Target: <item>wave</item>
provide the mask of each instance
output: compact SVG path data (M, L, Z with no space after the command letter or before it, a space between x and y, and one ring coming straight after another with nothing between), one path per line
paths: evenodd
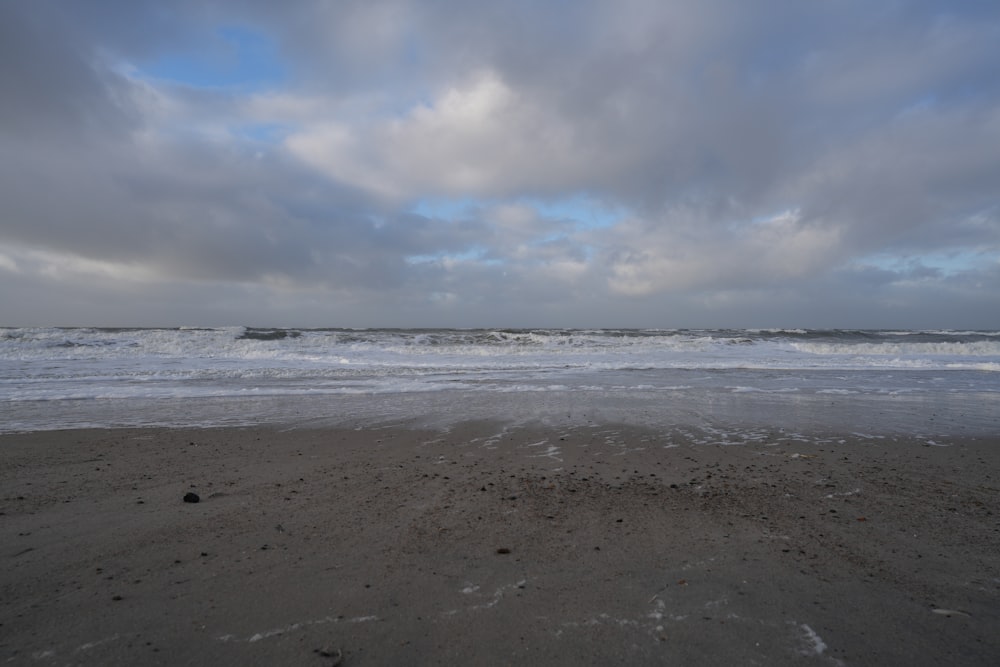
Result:
M301 336L301 331L294 329L260 329L247 327L237 338L237 340L263 340L267 341L276 340L283 340L287 338L297 338Z
M225 327L212 329L40 328L0 329L0 359L1 363L106 366L113 373L177 369L222 374L284 369L293 374L328 373L345 368L402 374L412 372L472 373L490 371L524 371L682 369L920 369L1000 371L1000 332L807 330L789 329L375 329ZM0 367L0 378L16 372L29 375L36 371L19 367L5 371Z

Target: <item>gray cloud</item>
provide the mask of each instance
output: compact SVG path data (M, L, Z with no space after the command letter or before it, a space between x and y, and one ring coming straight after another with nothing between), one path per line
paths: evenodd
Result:
M1000 326L1000 63L1000 12L995 3L807 3L519 2L493 7L476 3L381 1L280 5L264 2L50 2L0 5L0 300L7 324L66 322L67 312L126 323L281 321L306 324L489 325ZM233 47L218 32L234 26L271 40L286 81L203 87L143 75L144 68L176 54L208 58ZM571 206L582 197L616 213L596 224ZM427 200L456 202L444 214L419 214Z

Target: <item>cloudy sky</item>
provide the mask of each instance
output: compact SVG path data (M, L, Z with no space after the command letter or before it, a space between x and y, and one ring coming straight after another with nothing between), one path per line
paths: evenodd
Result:
M300 0L8 0L0 3L0 325L593 326L683 327L736 326L1000 328L1000 2L985 1L857 0L504 0Z

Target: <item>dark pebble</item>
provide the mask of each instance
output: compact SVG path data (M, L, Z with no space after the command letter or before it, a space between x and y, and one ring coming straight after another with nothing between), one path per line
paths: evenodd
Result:
M332 665L338 667L341 663L344 655L340 649L332 647L325 647L321 649L314 649L315 652L322 656L333 660Z
M501 547L496 550L497 555L498 554L510 554L511 550L510 549L505 547Z
M187 503L196 503L200 502L200 498L198 494L192 492L188 492L183 496L183 501Z

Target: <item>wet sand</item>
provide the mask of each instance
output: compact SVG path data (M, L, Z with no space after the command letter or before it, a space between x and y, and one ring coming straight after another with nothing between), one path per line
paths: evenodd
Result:
M0 436L0 659L8 664L233 665L499 664L1000 665L1000 438L926 442L844 435L804 442L775 439L734 446L702 444L652 430L608 424L543 428L476 422L438 432L403 427L277 431L273 429L132 429L43 432ZM199 494L198 504L181 500L188 492Z

